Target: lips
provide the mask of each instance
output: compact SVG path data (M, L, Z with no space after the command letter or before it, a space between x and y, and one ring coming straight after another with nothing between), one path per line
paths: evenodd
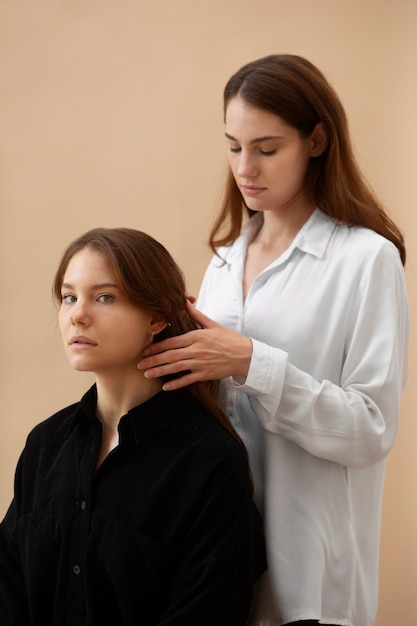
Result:
M248 196L255 196L259 195L264 192L266 188L262 187L259 187L251 185L241 185L241 188L244 194Z
M86 346L86 347L90 346L94 346L98 345L95 342L88 338L84 336L75 336L71 338L70 342L70 346L77 346L81 347Z

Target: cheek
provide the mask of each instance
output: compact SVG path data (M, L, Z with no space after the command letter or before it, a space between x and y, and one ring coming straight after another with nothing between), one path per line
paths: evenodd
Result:
M233 153L228 153L227 158L229 166L234 176L238 165L238 160L236 157L236 155L231 154Z
M309 158L303 154L298 152L291 154L290 152L281 162L281 170L285 175L286 180L290 183L298 185L304 181L308 166Z
M60 331L61 335L63 335L66 324L65 318L64 314L60 311L57 319L59 331Z
M132 346L133 350L139 349L143 349L150 341L151 336L147 328L144 328L143 325L139 325L138 323L133 321L129 324L126 324L120 337L120 341L126 344Z
M136 361L142 357L143 351L148 344L149 346L149 340L145 337L139 337L135 336L135 337L128 341L124 340L118 343L114 348L117 353L122 353L123 355L122 360L131 361Z

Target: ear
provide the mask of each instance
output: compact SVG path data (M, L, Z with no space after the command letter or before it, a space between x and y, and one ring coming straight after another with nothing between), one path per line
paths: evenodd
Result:
M169 323L164 320L160 318L152 318L150 322L150 330L153 334L157 335L169 325Z
M322 121L316 124L310 138L311 140L311 144L310 157L317 157L321 155L325 150L328 144L328 133L326 127Z

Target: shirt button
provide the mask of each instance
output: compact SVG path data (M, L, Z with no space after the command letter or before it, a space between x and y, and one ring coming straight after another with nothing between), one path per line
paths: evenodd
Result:
M76 564L73 568L73 571L75 575L79 575L81 570L80 571L80 567L77 565Z
M86 502L83 500L80 505L82 511L84 511L86 508Z

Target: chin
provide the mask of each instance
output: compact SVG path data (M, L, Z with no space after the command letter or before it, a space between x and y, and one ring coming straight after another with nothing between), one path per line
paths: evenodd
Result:
M81 363L76 361L70 360L70 364L73 370L83 372L92 372L93 370L92 366L90 364L90 366L85 363Z

